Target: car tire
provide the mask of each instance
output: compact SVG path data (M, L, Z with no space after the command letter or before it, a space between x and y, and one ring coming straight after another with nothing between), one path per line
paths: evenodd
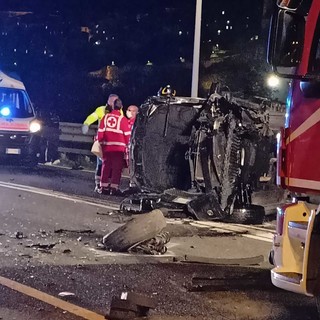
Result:
M122 226L107 235L103 239L103 243L106 249L111 251L122 252L126 251L135 244L148 240L152 238L162 231L166 226L166 222L165 218L163 214L160 210L156 209L148 213L139 215L134 217Z

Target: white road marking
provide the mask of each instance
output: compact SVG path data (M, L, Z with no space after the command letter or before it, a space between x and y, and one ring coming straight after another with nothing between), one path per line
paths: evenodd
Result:
M270 243L274 242L273 241L273 237L274 231L272 230L266 229L261 226L244 225L228 223L208 221L201 221L187 220L188 219L182 220L174 220L172 219L167 222L173 224L182 224L186 221L188 221L191 226L210 229L219 233L223 233L227 232L232 233L241 233L242 237L258 240Z
M193 226L203 228L211 229L221 233L229 232L230 233L237 232L241 233L241 236L247 238L254 239L266 242L272 243L273 239L273 231L266 229L261 226L242 225L238 224L227 223L208 221L201 221L187 220L188 219L181 220L167 219L167 224L181 224L186 221L187 221ZM58 192L34 187L5 182L0 181L0 187L22 191L31 193L50 197L87 205L103 208L109 210L119 210L119 205L115 204L110 204L106 205L81 199Z
M77 203L89 205L102 208L109 210L119 210L119 205L113 204L106 205L81 199L58 192L39 188L22 185L0 181L0 187L17 190L31 193L60 199L70 201Z

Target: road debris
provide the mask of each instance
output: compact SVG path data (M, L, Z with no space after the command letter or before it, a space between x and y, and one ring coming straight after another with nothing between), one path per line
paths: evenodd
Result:
M36 244L31 244L24 246L27 248L32 248L47 249L47 250L50 249L54 248L58 243L42 244L38 243Z
M73 297L76 295L74 293L70 292L61 292L57 295L60 297Z
M240 258L223 259L219 258L213 258L197 256L185 255L180 261L179 257L176 259L180 262L192 263L209 264L220 265L237 266L249 266L258 265L263 262L264 262L264 256L262 255L252 257Z
M49 250L51 249L43 249L39 248L38 251L42 253L48 254L52 254L53 253Z
M170 234L167 232L163 232L148 240L134 245L130 248L128 250L129 253L134 253L145 254L156 255L163 254L167 252L167 248L166 245L170 240Z
M116 297L113 297L111 302L109 315L105 317L113 320L117 320L132 319L140 317L146 317L150 309L155 309L157 304L154 299L144 295L131 292L123 292L120 298Z
M131 248L135 245L144 243L144 242L154 238L166 227L166 221L164 216L162 212L158 209L152 211L148 213L139 215L132 218L126 223L115 230L109 234L103 237L103 243L106 249L111 251L124 252Z
M18 231L18 232L15 233L15 237L18 239L23 239L24 237L24 236L23 232Z
M187 287L188 291L194 292L207 291L205 292L216 291L225 291L242 290L244 287L247 291L249 287L252 290L269 290L272 285L269 279L248 271L249 272L238 277L219 278L217 277L208 277L196 276L192 278L191 286Z
M110 216L114 214L114 212L106 212L108 213L104 212L99 212L98 210L97 215L105 215Z
M58 229L53 232L55 233L78 233L82 234L83 233L95 233L95 230L87 229L80 230L64 229Z

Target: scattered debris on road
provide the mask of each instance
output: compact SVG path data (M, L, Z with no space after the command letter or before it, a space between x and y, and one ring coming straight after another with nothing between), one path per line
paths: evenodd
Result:
M106 318L110 318L112 320L117 320L132 319L142 317L146 317L150 309L155 309L157 305L156 301L152 298L139 294L131 292L123 292L120 298L117 297L113 297L111 302L109 315L106 316Z
M23 232L18 231L17 233L16 231L15 237L18 239L23 239L24 237L24 236Z
M53 232L55 233L95 233L95 230L87 229L80 230L64 229L58 229Z
M48 250L54 248L58 243L42 244L39 243L35 244L31 244L24 246L27 248L33 248L44 249Z
M74 293L70 292L61 292L57 295L60 297L73 297L76 295Z
M229 291L240 290L243 288L254 290L270 289L271 285L269 279L248 271L247 274L236 277L221 278L215 277L196 276L192 278L192 284L188 287L188 291L194 292L207 291L205 292L216 291Z
M219 258L205 257L197 256L185 255L182 260L178 259L179 262L193 263L210 264L218 265L239 266L249 266L258 265L263 262L264 262L264 256L261 255L252 257L240 258L229 258L223 259Z

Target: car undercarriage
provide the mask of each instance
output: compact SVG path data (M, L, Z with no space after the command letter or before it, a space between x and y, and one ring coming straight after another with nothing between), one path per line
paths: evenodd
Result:
M216 86L208 99L198 99L172 96L171 94L151 97L142 105L132 132L130 151L130 170L131 180L136 186L139 192L123 202L122 209L132 211L135 204L139 204L137 211L142 211L159 207L174 206L179 209L184 208L193 217L203 220L218 220L245 223L258 223L262 221L264 216L264 210L262 206L252 204L251 196L253 191L259 187L260 177L268 175L270 168L270 159L274 157L274 134L269 127L268 111L265 107L255 108L240 105L234 102L228 89Z

